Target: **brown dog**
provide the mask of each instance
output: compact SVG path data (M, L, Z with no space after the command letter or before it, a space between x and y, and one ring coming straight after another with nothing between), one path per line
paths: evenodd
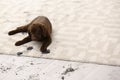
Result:
M42 44L41 49L40 49L42 53L48 53L51 51L46 48L51 44L52 40L51 39L52 27L51 23L48 18L47 18L43 16L39 16L36 18L30 23L24 26L19 27L16 29L9 32L8 34L11 35L21 32L28 32L29 35L25 38L22 40L16 42L15 45L18 46L19 46L28 42L33 41L38 41L42 42Z

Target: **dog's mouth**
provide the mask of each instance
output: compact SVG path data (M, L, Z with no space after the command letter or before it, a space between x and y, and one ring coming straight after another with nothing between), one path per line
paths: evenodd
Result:
M42 38L31 37L33 38L30 38L34 41L42 41Z
M32 38L33 41L40 41L38 39Z

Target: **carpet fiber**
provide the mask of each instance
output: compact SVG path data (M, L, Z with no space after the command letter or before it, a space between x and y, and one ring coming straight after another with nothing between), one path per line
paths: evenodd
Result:
M28 0L1 0L0 3L0 39L0 53L3 54L8 54L17 55L18 52L22 52L24 53L20 56L25 56L38 57L55 59L66 60L85 62L88 62L101 64L116 65L120 65L120 1L118 0L48 0ZM48 54L41 54L40 50L41 43L36 42L32 42L19 46L16 47L14 44L15 42L24 38L28 34L24 33L20 33L12 36L8 36L7 32L19 26L26 24L33 20L36 17L40 15L47 16L50 20L52 22L53 28L52 39L53 39L52 43L49 47L52 53ZM28 50L26 49L31 46L34 48L32 50Z

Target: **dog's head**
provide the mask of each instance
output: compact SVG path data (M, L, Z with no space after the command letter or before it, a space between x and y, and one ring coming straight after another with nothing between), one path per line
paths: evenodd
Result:
M32 24L28 30L29 35L33 41L40 41L44 39L47 35L47 33L45 29L44 25L40 24Z

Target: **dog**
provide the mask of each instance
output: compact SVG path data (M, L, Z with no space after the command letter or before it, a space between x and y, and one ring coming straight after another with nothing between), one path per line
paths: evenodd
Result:
M18 27L14 30L8 32L8 35L13 35L20 32L28 32L28 36L26 37L22 40L16 42L15 45L18 46L19 46L28 42L33 41L38 41L42 42L42 47L41 45L40 51L43 53L50 53L50 50L46 48L51 44L52 40L51 37L52 29L52 25L48 18L44 16L39 16L37 17L28 24L23 26Z

